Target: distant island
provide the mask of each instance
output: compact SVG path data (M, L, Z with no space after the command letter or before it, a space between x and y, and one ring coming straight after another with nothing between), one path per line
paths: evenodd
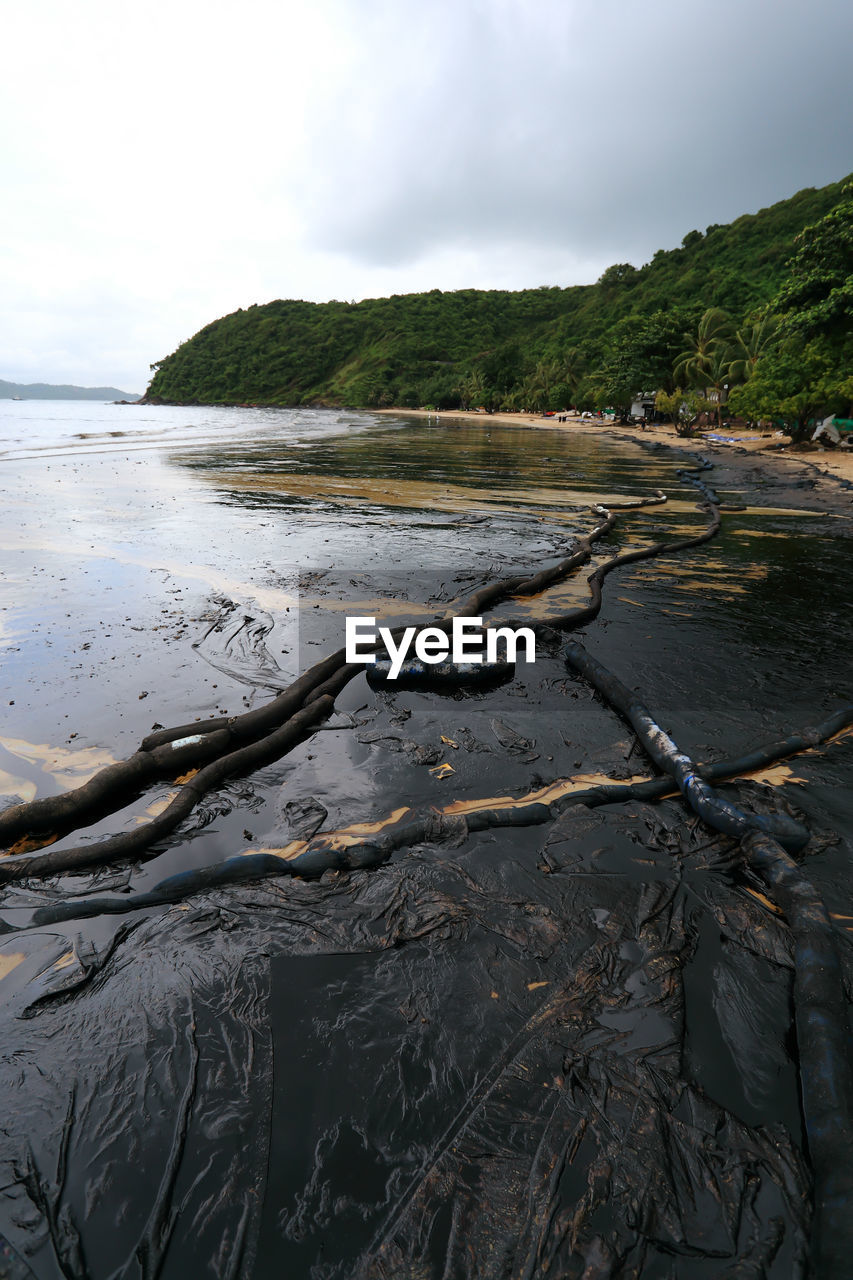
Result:
M75 400L112 401L121 400L129 402L136 402L140 400L139 394L123 391L113 387L83 387L72 385L56 385L40 383L22 384L7 381L0 379L0 399L43 400Z
M467 289L321 303L285 299L243 309L212 322L168 356L152 364L153 377L142 403L504 410L616 409L624 418L639 399L666 414L726 416L771 420L800 436L815 418L832 413L853 417L853 185L849 178L818 189L807 188L786 200L730 223L687 232L679 248L657 251L646 265L614 264L594 284L509 291Z

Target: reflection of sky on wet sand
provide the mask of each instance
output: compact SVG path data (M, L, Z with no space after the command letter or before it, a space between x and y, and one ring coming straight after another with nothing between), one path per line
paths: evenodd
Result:
M33 743L20 739L0 737L0 744L13 755L32 764L37 764L62 781L63 786L69 788L82 785L103 768L115 762L114 757L107 751L91 747L57 747L52 745Z

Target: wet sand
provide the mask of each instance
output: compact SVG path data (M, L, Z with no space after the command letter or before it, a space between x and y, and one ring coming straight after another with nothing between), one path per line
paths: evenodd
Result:
M442 411L381 409L373 411L379 414L467 422L491 423L565 432L580 431L584 434L601 434L608 437L634 435L647 441L684 448L700 448L712 456L723 450L736 450L780 460L792 459L804 462L826 474L853 481L853 449L816 447L806 450L792 444L790 437L779 431L761 431L748 429L719 432L713 427L689 439L679 438L673 422L657 423L642 427L626 427L609 420L582 420L578 414L568 414L565 422L535 414L501 412L490 414L474 411ZM725 441L712 439L715 434L725 435Z

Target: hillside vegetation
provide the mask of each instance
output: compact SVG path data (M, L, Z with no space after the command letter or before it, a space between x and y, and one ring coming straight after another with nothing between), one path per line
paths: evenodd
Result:
M642 269L621 263L608 268L595 284L568 288L546 287L516 292L469 290L402 295L353 303L282 301L253 306L216 320L156 365L146 400L176 403L433 407L546 408L627 403L635 391L653 389L674 394L689 385L707 395L709 386L723 385L723 364L728 372L726 385L749 381L760 369L759 360L782 341L806 344L822 335L791 332L766 319L792 297L792 269L806 229L819 227L848 207L853 227L852 189L839 182L820 189L807 189L754 215L744 215L732 223L689 232L678 249L658 252ZM719 318L703 344L702 325L711 311ZM842 280L853 271L853 260L835 264ZM708 380L709 357L716 352L716 379ZM842 347L850 334L849 313L840 335Z

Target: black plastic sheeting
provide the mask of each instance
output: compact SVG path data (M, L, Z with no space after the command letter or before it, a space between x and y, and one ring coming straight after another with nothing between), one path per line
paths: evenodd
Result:
M6 1236L39 1277L305 1277L496 1276L790 1277L805 1274L810 1176L799 1148L795 1068L778 1035L789 1019L791 952L787 926L729 877L732 843L686 827L679 806L633 803L604 811L572 810L557 821L542 849L542 831L474 840L451 856L430 848L370 871L229 889L128 923L87 950L69 952L66 939L31 933L6 938L0 958L23 957L3 983L15 991L0 1013L4 1110L0 1211ZM690 998L694 972L711 976L711 1003Z
M811 838L807 827L786 815L748 813L722 796L700 776L695 765L654 720L635 694L574 641L566 645L566 660L571 669L581 673L632 726L653 762L670 774L693 811L714 830L740 837L746 865L760 876L784 914L794 939L794 1006L802 1101L813 1180L814 1217L813 1256L816 1271L823 1276L846 1276L853 1245L849 1214L853 1181L848 1138L853 1117L853 1077L849 1064L850 1034L847 1003L832 921L819 893L790 853L803 851Z

